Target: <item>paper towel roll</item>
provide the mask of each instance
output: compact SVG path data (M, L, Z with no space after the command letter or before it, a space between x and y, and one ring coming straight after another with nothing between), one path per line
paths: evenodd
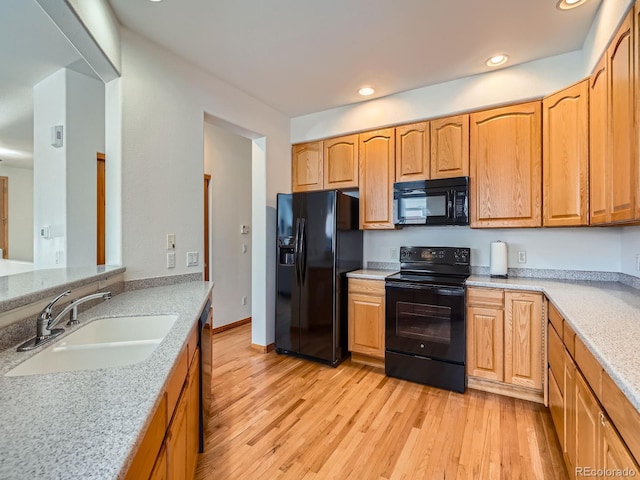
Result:
M506 278L508 273L507 260L507 244L501 241L491 242L490 251L490 277L499 277Z

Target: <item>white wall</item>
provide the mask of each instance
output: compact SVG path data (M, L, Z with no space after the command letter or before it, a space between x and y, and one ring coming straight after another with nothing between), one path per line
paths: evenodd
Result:
M560 89L583 78L583 67L582 54L578 51L523 64L487 73L417 89L381 98L294 118L291 121L291 142L296 143L391 125L438 117L508 103L540 97Z
M290 188L290 158L289 121L283 115L181 58L123 28L121 32L122 52L121 102L122 110L122 201L123 257L127 280L199 272L203 267L187 268L184 262L186 251L199 251L202 258L203 232L202 176L203 172L203 134L204 112L266 138L263 169L272 173L261 176L265 189L252 192L253 245L263 245L267 253L275 250L275 225L267 225L267 211L275 209L276 193ZM273 342L274 310L269 303L274 296L275 262L272 253L261 255L254 250L252 269L252 295L253 343L264 345ZM176 233L176 269L166 269L166 233ZM256 155L254 151L252 162L254 176L256 169Z
M9 236L8 241L10 259L31 262L33 261L33 169L14 168L0 165L0 176L8 177L8 216L9 220L8 229Z
M70 267L92 265L96 264L97 226L97 166L96 153L105 153L105 87L103 82L68 69L66 75L66 169L67 199L66 203L67 213L67 260L66 265Z
M640 255L640 226L636 226L632 227L625 227L622 229L621 242L621 272L638 277L640 277L640 272L637 268L637 256Z
M41 267L61 266L65 264L66 248L66 150L67 146L66 137L66 69L61 69L34 86L34 256L34 263ZM51 145L51 128L55 125L63 125L65 140L62 148L56 148ZM46 225L50 226L54 238L45 239L40 237L39 230Z
M211 176L210 191L210 248L211 280L215 282L215 288L213 293L214 327L226 325L251 316L251 255L252 249L251 234L240 234L240 226L243 224L248 226L251 233L251 197L252 141L205 121L204 128L204 171ZM247 305L242 305L241 300L243 296L247 297ZM243 254L242 247L244 243L247 247L247 252Z
M410 246L451 246L468 247L472 248L471 261L472 266L490 266L490 242L500 240L506 242L508 249L508 267L513 268L557 269L570 270L619 272L621 255L620 228L579 228L497 229L472 229L468 227L409 227L396 231L373 231L365 232L364 241L364 261L393 262L390 256L390 249L405 245ZM526 251L527 260L526 264L518 264L517 253L520 249ZM399 262L397 255L394 262Z

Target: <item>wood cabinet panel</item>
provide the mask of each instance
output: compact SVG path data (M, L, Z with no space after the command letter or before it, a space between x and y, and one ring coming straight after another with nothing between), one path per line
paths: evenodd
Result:
M564 319L558 311L556 307L550 302L548 302L548 317L551 324L552 324L560 338L562 341L563 329L563 325Z
M429 122L423 122L414 124L400 126L395 128L396 158L395 156L396 167L395 182L405 181L424 180L429 178L430 170L430 153L431 155Z
M548 330L549 360L549 367L553 372L556 379L561 379L564 373L564 346L560 337L550 323ZM564 386L562 382L558 385L562 394L564 391Z
M606 470L635 471L634 477L640 472L640 468L611 423L604 417L601 427L601 444L600 463L599 468Z
M608 66L609 71L608 82L609 128L610 141L612 186L611 191L611 222L629 221L635 218L636 159L634 153L635 132L634 115L634 79L633 12L629 12L613 40L607 52L609 61Z
M471 227L534 227L542 225L542 201L541 102L532 102L523 104L474 113L470 117L470 159Z
M588 80L579 83L543 99L543 226L579 226L588 224L589 168L589 155L588 99L589 87Z
M358 141L358 135L349 135L336 138L328 139L323 142L324 146L323 154L324 164L323 189L335 189L358 188L358 150L359 146Z
M319 141L296 145L292 146L292 191L295 192L322 190L323 186L323 142Z
M187 443L186 472L186 478L190 479L194 478L197 464L199 445L200 395L200 374L199 349L196 349L189 370L186 386L187 401L186 412Z
M576 386L575 390L576 394L575 446L576 450L574 467L588 467L596 469L598 466L600 435L600 408L594 396L590 391L582 376L578 375L576 381Z
M602 404L635 458L640 459L640 412L638 412L607 373L603 371L602 380Z
M608 88L607 79L608 75L607 58L605 54L596 67L589 80L590 89L589 96L589 163L590 175L589 186L590 208L590 225L602 224L610 221L609 193L611 188L611 182L608 147Z
M157 455L163 441L168 423L167 412L167 395L163 393L162 397L149 425L139 446L132 463L127 472L125 480L137 480L141 478L148 478L153 470Z
M602 394L601 385L603 369L597 360L593 356L580 339L576 337L575 340L575 361L589 385L591 389L595 394L597 398L601 398Z
M465 176L469 176L469 114L464 114L435 120L431 121L431 163L430 176L432 179Z
M166 450L163 445L157 458L152 472L148 480L167 480L167 461ZM143 476L138 478L144 478Z
M561 449L564 449L564 443L565 439L564 432L564 399L560 387L552 370L549 368L549 408L556 432L561 445Z
M178 402L174 415L166 435L165 441L167 453L167 476L168 480L182 480L186 478L188 453L187 450L187 414L188 394L184 390Z
M504 351L503 337L504 319L504 311L501 309L470 306L467 309L467 374L473 376L501 382L504 381L504 367L503 363Z
M391 229L395 228L393 221L393 184L395 177L395 140L394 129L385 129L363 133L359 137L359 149L360 225L360 229Z
M505 382L536 389L542 389L542 295L538 294L511 292L505 292L505 328L504 333L505 357L504 361L505 369Z
M348 312L348 346L350 351L384 360L385 350L385 300L384 281L374 280L349 279Z
M575 475L576 456L576 381L578 373L575 364L566 349L563 354L565 359L564 364L564 447L563 454L567 465L567 469L573 479Z
M467 302L469 305L499 308L504 308L504 289L487 288L467 287Z

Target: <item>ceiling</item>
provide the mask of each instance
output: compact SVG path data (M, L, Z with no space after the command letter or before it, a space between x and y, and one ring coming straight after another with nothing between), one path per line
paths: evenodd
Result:
M108 0L122 24L192 62L290 117L294 117L361 101L356 89L366 84L376 88L375 98L488 71L485 60L496 53L507 53L510 57L509 66L581 49L601 1L589 0L579 8L565 12L556 8L557 0L217 0L165 0L157 4L144 0Z

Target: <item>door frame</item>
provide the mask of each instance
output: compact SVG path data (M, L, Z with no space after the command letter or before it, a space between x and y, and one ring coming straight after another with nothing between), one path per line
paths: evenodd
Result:
M1 216L0 221L2 221L2 225L0 228L0 235L2 235L4 239L4 245L2 257L4 259L8 259L9 244L8 225L9 221L8 200L8 177L2 176L0 180L2 194L3 206L3 210L0 214Z
M204 174L204 239L204 281L210 281L210 250L209 227L210 223L209 216L210 211L209 206L209 188L211 180L211 175L207 174Z

